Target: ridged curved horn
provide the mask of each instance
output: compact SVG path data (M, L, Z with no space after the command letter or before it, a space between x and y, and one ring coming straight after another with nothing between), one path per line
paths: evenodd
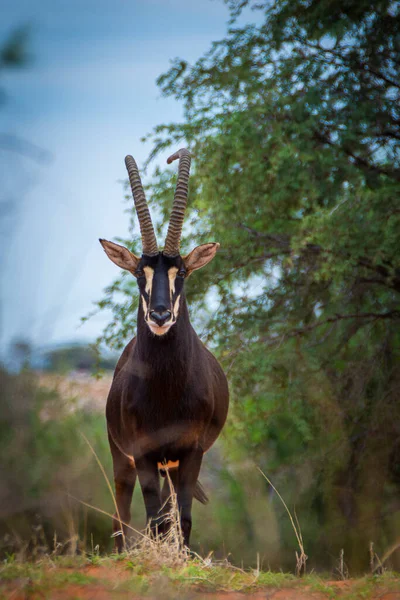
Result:
M125 157L125 164L127 169L137 214L142 238L142 253L151 256L157 255L159 251L151 219L137 165L132 156L129 155Z
M172 257L179 255L179 250L181 234L187 201L189 176L191 160L191 154L187 149L183 148L168 158L167 163L169 164L179 157L178 179L175 192L173 206L171 213L168 230L165 242L165 246L163 252L164 255Z

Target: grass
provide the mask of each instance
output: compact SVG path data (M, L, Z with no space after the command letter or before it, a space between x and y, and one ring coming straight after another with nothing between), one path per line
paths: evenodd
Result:
M296 554L296 576L289 573L262 571L258 559L256 569L243 570L230 564L228 560L215 561L211 555L204 558L191 552L184 546L176 494L167 471L170 488L169 509L164 518L169 526L168 532L165 536L152 535L149 528L143 533L127 525L128 529L136 536L134 540L124 539L125 552L101 557L97 549L78 555L58 555L66 549L76 548L76 544L59 544L54 538L54 548L40 554L36 552L31 555L31 561L27 561L24 553L8 556L0 566L0 598L9 598L8 593L17 597L42 598L52 598L54 592L63 593L63 598L70 598L90 590L91 597L96 597L97 592L106 593L109 598L129 598L131 594L169 599L195 597L201 594L238 592L246 594L268 590L291 589L294 594L299 590L306 594L311 593L316 600L324 599L363 600L382 597L385 593L395 591L400 599L400 580L397 574L388 572L378 575L373 573L376 564L383 565L370 547L372 575L355 580L348 579L342 550L338 570L339 582L305 573L307 557L305 553L300 527L295 513L293 518L284 500L267 476L260 471L279 497L290 519L299 548ZM118 515L115 498L104 468L89 441L84 438L94 456L106 481ZM114 518L109 513L76 499L88 507Z
M165 518L170 526L166 536L151 536L149 528L132 542L126 541L125 551L121 554L113 553L102 557L96 549L80 555L57 555L57 545L39 558L34 554L31 562L12 554L0 565L0 598L23 597L34 600L45 598L92 598L102 594L102 598L128 599L133 596L160 598L167 600L204 597L205 594L221 593L226 594L233 593L251 594L269 591L290 590L290 597L295 599L298 592L303 600L309 594L314 600L357 600L378 599L390 592L400 595L400 579L398 574L386 572L380 575L373 574L356 580L343 579L343 567L338 574L339 581L332 581L331 576L321 577L311 573L299 577L289 573L262 571L257 560L257 568L245 570L230 564L228 560L216 561L211 554L204 558L190 552L183 544L176 494L171 483L170 509ZM301 553L305 553L299 528L295 531Z
M249 594L266 590L295 589L311 592L318 598L356 600L376 598L390 591L400 593L400 580L397 574L389 573L378 576L374 575L344 582L345 588L338 583L312 574L299 578L291 574L277 572L253 570L244 571L233 566L226 561L220 562L213 562L210 557L205 560L196 557L190 558L180 566L168 566L164 564L156 569L147 553L140 562L138 554L134 555L130 552L119 555L115 554L97 558L94 566L91 555L76 557L47 557L36 563L6 560L0 568L0 598L3 590L17 590L28 593L33 597L51 597L53 590L67 590L71 586L93 590L98 588L109 592L110 596L117 598L125 593L136 593L144 596L156 594L166 598L184 598L186 594L220 592L240 592Z
M300 576L306 573L306 565L308 558L305 552L303 540L300 525L295 512L295 521L285 501L279 492L268 477L264 473L259 467L258 469L260 473L269 484L278 496L284 507L288 515L294 532L296 537L299 548L299 552L295 551L296 561L296 575Z

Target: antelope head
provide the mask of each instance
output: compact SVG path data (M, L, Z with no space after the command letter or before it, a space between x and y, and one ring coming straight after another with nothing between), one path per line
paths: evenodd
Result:
M160 336L165 335L176 322L179 317L179 310L185 279L194 271L208 264L214 257L219 246L219 243L208 243L196 247L186 256L180 256L180 241L187 200L191 156L188 150L182 149L167 159L168 164L179 158L178 179L164 249L159 251L151 218L137 166L132 156L127 156L125 160L141 232L142 244L142 256L138 257L121 245L103 239L99 240L109 259L121 268L130 271L137 279L145 321L153 334Z

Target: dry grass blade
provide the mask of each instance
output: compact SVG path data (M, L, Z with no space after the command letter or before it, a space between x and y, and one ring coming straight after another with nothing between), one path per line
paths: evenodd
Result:
M68 493L66 494L72 499L87 507L92 509L113 519L114 519L114 515L95 506L83 501ZM129 524L122 521L121 520L121 525L123 525L140 536L148 538L147 537L147 535L134 528Z
M398 540L393 544L387 550L380 561L379 557L375 554L375 556L378 560L378 564L374 567L373 566L372 572L375 572L382 568L384 564L393 553L399 548L400 548L400 540Z
M170 506L169 511L166 513L164 521L168 526L168 531L165 537L165 541L179 554L181 554L183 550L186 558L187 549L184 545L184 539L181 525L180 512L177 499L177 495L169 474L168 469L166 469L166 477L169 485L170 495L167 501Z
M257 468L261 474L266 480L278 496L282 503L290 519L299 547L300 553L295 552L296 558L296 575L299 576L306 572L306 562L309 557L305 554L302 536L300 526L297 517L296 512L295 514L296 524L290 511L287 506L283 498L279 492L275 487L271 481L258 466Z
M114 493L111 485L107 475L103 466L98 456L93 447L83 432L79 432L95 457L97 462L106 482L110 492L115 508L120 528L120 535L122 535L124 548L126 548L126 543L125 536L123 530L123 523L121 519L119 511ZM112 516L113 520L116 517Z
M385 570L384 563L391 555L400 545L399 541L392 545L389 549L385 554L382 561L374 549L374 543L371 541L369 545L370 565L370 569L372 574L383 574Z
M344 550L343 547L340 551L338 565L337 569L336 569L339 576L342 581L347 580L349 577L349 572L346 564L344 560Z

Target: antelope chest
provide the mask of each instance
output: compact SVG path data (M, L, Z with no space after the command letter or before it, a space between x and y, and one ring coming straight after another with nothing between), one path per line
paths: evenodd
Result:
M161 462L168 460L174 461L179 459L179 454L186 448L200 443L212 415L212 407L207 397L200 397L194 394L183 393L179 396L171 397L160 395L155 396L147 395L145 399L133 399L129 410L135 442L139 444L142 452L151 453L156 453L157 459Z

